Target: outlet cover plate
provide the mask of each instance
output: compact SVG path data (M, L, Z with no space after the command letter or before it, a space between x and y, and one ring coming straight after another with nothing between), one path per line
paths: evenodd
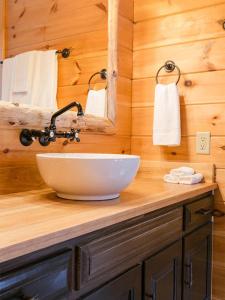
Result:
M210 132L197 132L196 135L196 153L199 154L204 154L209 155L210 153Z

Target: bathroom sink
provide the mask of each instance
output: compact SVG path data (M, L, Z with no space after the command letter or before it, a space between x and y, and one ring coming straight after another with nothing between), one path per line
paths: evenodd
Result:
M44 154L37 154L36 158L40 173L47 185L56 191L57 195L62 198L77 200L104 200L117 198L122 190L128 186L135 176L139 167L140 157L135 155L111 154L99 154L77 153L48 153Z

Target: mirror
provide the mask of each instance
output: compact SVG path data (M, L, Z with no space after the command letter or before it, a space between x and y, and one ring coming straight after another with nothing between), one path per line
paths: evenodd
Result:
M58 67L57 86L57 106L60 108L75 100L81 103L85 111L89 86L88 83L91 77L90 88L94 91L105 88L106 82L97 74L93 78L92 75L107 68L107 115L100 117L90 113L81 118L77 118L73 112L69 112L58 118L57 126L63 128L78 127L83 130L108 134L114 133L115 129L116 107L117 55L118 6L120 0L104 0L100 2L92 0L72 1L45 1L41 0L29 1L10 1L0 0L1 23L0 38L0 60L9 57L14 57L19 54L29 51L38 50L49 52L53 49L59 51L69 48L70 54L67 58L62 57L62 53L57 54ZM10 102L2 100L0 104L0 126L27 127L41 128L49 125L50 118L54 109L28 105L17 101ZM4 17L7 9L7 19Z

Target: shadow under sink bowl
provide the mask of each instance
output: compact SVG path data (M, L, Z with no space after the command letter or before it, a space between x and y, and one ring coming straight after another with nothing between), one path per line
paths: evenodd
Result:
M99 154L77 153L47 153L43 154L36 154L37 162L40 173L47 185L56 191L57 195L62 198L76 200L104 200L118 198L120 192L129 185L134 178L138 170L140 161L139 156L118 154Z

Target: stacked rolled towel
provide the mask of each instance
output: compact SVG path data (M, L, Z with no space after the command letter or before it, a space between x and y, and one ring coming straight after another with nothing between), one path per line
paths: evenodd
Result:
M179 167L181 168L171 169L170 173L165 175L164 177L164 181L170 183L181 184L185 184L189 185L196 184L202 181L203 177L204 176L200 173L195 173L194 169L189 167Z
M166 174L165 176L164 174L164 181L170 183L174 183L178 184L179 182L179 176L174 175L170 174Z

